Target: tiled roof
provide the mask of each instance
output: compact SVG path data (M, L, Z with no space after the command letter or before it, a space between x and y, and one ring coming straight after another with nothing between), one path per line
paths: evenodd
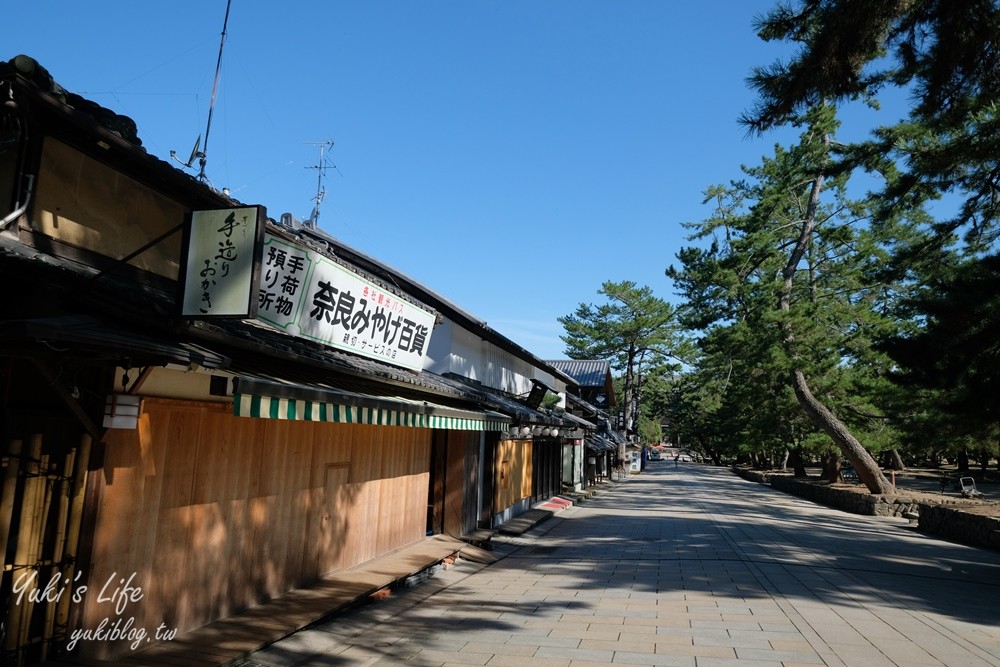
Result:
M605 411L582 399L571 394L567 394L566 397L568 404L571 404L576 411L592 420L595 418L607 420L608 415Z
M451 385L456 388L463 388L467 391L477 391L482 399L482 407L507 414L517 423L528 424L539 424L569 428L575 428L578 424L578 419L565 413L530 408L517 398L495 389L489 388L467 378L450 373L444 376L436 376L438 381L442 381Z
M142 146L135 123L131 118L116 113L96 103L64 89L41 64L29 56L21 54L6 62L0 61L0 76L9 72L16 73L26 78L44 92L54 97L62 103L82 114L89 116L99 125L118 135L122 139L138 147Z
M545 362L572 377L578 382L581 387L604 387L608 373L610 373L610 363L605 360L553 360Z

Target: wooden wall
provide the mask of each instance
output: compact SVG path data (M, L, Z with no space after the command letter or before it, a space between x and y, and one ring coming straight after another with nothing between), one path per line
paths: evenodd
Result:
M183 632L313 580L330 571L347 568L425 538L431 429L293 422L233 417L229 406L145 398L139 431L109 431L87 584L96 592L106 581L136 576L134 582L142 587L143 599L130 605L125 617L134 615L136 627L154 628L162 622ZM89 593L84 599L77 627L94 627L116 611Z
M42 158L31 222L34 229L72 245L117 258L130 254L161 234L184 222L188 209L117 171L51 137L45 137ZM182 234L178 233L165 239L130 261L132 265L172 278L178 276Z
M501 440L496 449L495 470L495 492L496 496L495 511L502 511L510 507L520 500L531 497L532 491L532 440Z
M447 452L444 471L445 483L443 487L444 500L443 517L443 533L458 538L463 536L477 528L478 510L479 472L480 468L479 449L480 431L447 431Z

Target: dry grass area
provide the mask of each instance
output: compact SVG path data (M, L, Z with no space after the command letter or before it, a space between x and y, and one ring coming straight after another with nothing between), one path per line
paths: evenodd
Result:
M896 482L898 493L916 500L959 507L966 512L979 515L992 516L1000 518L1000 484L993 481L981 482L977 481L977 489L984 495L979 499L965 498L949 483L944 493L933 488L940 488L940 479L945 476L956 481L961 475L954 470L912 469L896 473ZM838 483L836 487L861 493L869 493L862 484Z

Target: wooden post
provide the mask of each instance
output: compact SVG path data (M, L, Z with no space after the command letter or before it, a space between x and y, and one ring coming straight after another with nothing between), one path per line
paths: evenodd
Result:
M70 510L64 552L67 562L63 568L63 580L70 582L66 591L59 601L56 614L56 625L63 628L68 625L76 565L80 533L82 521L92 439L90 435L85 434L81 438L79 449L75 458L72 488L69 504Z
M32 556L37 544L36 524L38 519L37 510L39 492L44 481L39 476L39 465L41 453L41 436L35 435L29 443L28 458L25 468L25 478L20 517L12 575L12 583L19 584L19 577L23 577L18 587L21 593L11 595L8 607L6 635L4 643L4 651L14 651L23 646L22 636L26 636L30 622L31 610L30 593L37 585L37 571L33 581L29 584L26 579L31 576L26 569L18 570L34 563Z
M33 562L39 563L44 555L44 548L53 493L53 486L51 482L50 456L46 454L41 457L40 472L40 489L38 503L38 525L36 529L36 543Z
M69 495L73 472L76 450L74 448L66 455L62 477L59 481L57 499L58 507L55 540L52 557L53 564L50 571L49 580L54 577L61 576L62 562L65 544L69 513ZM46 605L42 639L42 649L41 660L45 662L54 634L56 614L58 602L54 600L49 600ZM60 588L67 583L60 580Z
M49 455L45 454L40 457L38 474L35 478L36 484L33 532L31 539L31 550L28 563L32 564L36 572L31 589L41 588L46 583L41 581L42 575L41 563L44 552L44 547L51 497L51 486L49 482ZM37 603L31 602L23 619L20 636L20 647L27 647L38 639L31 636L33 618L36 611ZM32 442L37 441L39 451L41 451L44 437L40 434L32 435Z
M0 559L6 560L6 556L17 486L22 444L22 440L11 440L8 447L9 456L3 484L2 493L0 497ZM0 564L5 566L6 562Z

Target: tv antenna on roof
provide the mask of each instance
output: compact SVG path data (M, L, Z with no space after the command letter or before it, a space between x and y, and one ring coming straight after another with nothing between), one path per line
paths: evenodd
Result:
M305 142L310 145L319 146L320 154L319 163L316 165L307 166L306 169L317 169L317 190L314 199L314 207L306 224L313 229L318 228L320 211L320 207L325 196L325 189L323 185L323 180L325 176L327 167L332 165L335 170L337 165L329 164L328 158L325 157L325 151L332 148L335 143L331 140L324 142Z
M205 171L207 160L208 143L214 107L221 71L222 56L227 34L228 21L231 4L231 0L227 0L226 9L221 36L216 68L206 128L204 135L205 139L204 146L201 146L201 135L198 136L187 162L181 162L174 151L170 150L170 156L186 167L190 169L196 158L199 163L199 172L197 177L199 181L208 182Z

